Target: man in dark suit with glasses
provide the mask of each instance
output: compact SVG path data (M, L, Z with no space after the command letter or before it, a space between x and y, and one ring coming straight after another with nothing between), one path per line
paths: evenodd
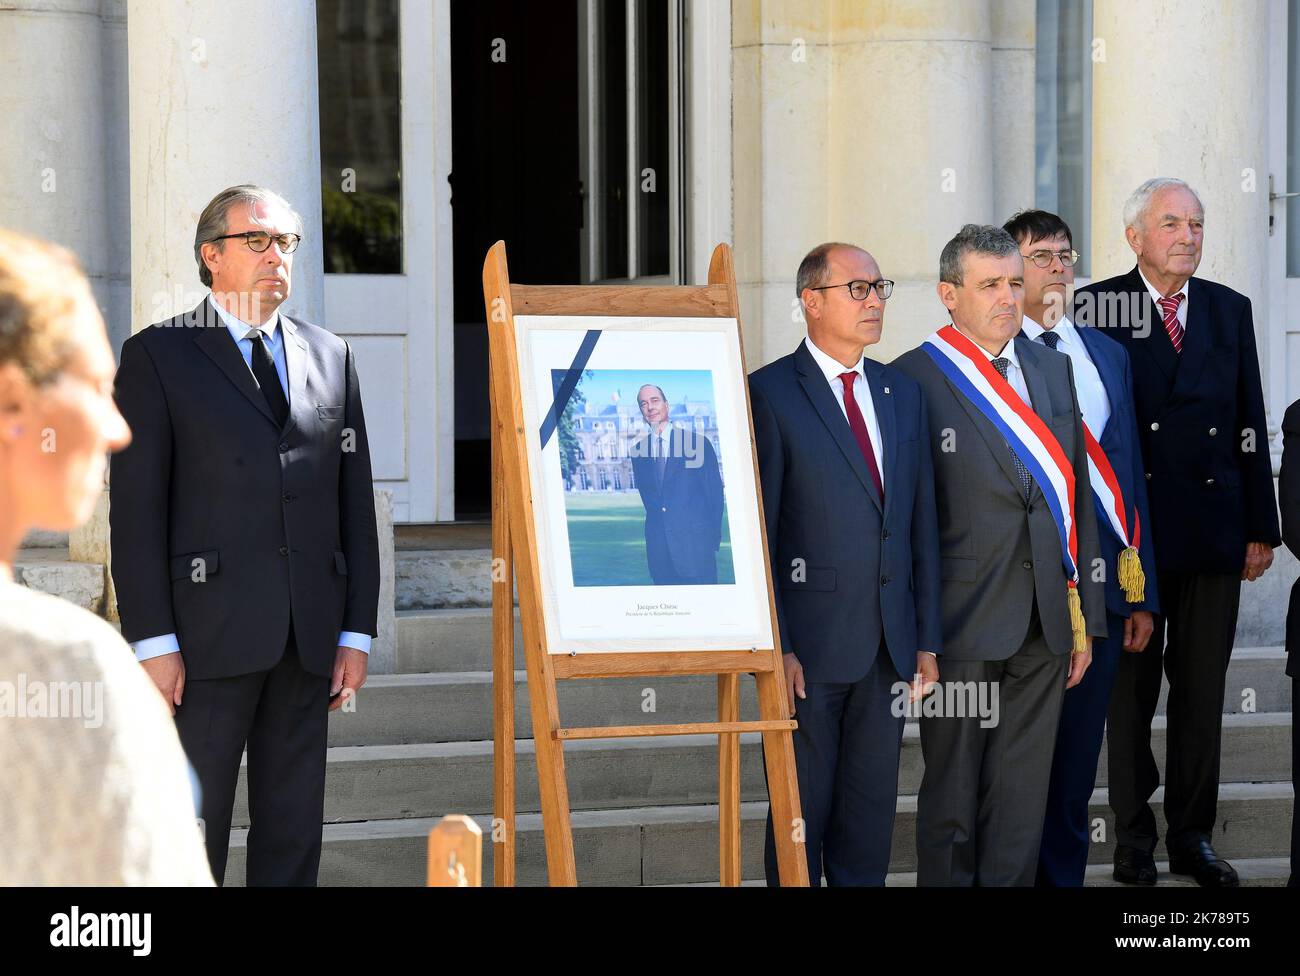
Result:
M248 885L315 885L321 849L328 714L364 684L371 637L376 634L379 566L368 441L353 352L344 339L279 311L290 292L292 257L302 236L301 220L285 200L265 188L247 185L226 189L209 203L200 217L194 245L200 280L212 291L195 309L140 331L124 344L115 386L116 403L135 433L131 446L111 460L111 560L124 636L172 709L180 738L199 779L209 864L218 883L224 878L234 796L243 752L247 749L248 806L247 879Z

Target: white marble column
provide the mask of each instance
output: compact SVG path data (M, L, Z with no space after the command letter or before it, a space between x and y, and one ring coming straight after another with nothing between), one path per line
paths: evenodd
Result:
M1229 285L1254 300L1258 333L1265 290L1268 205L1266 59L1257 42L1268 34L1268 10L1264 0L1180 0L1176 2L1136 3L1131 0L1095 0L1092 135L1092 277L1101 278L1128 271L1136 261L1124 238L1122 211L1124 201L1147 177L1166 176L1187 180L1198 192L1206 209L1205 246L1198 275Z
M56 242L75 251L88 276L101 309L108 305L108 233L104 203L105 132L100 0L9 0L0 9L0 169L0 226Z
M128 16L131 194L132 331L196 305L204 293L193 254L194 229L203 206L220 190L239 183L258 183L281 193L303 217L306 233L294 260L292 294L284 309L320 322L323 298L319 122L315 4L306 2L268 3L261 0L132 0Z
M994 172L994 200L992 222L1001 224L1017 211L1035 206L1035 74L1036 0L992 0L992 112L996 122L993 162Z
M946 318L934 291L941 248L964 222L995 219L993 151L1008 121L991 111L993 19L989 0L953 3L924 0L903 5L885 0L797 2L790 0L733 0L733 106L736 247L750 367L791 352L804 330L792 287L799 260L811 246L828 239L848 240L866 246L897 285L888 307L884 338L871 354L885 362L916 344ZM1011 140L1032 166L1032 122L1029 140ZM761 324L761 355L750 335Z
M734 248L746 354L750 369L789 353L803 333L802 319L795 310L794 278L801 257L813 245L827 238L829 192L827 167L831 65L828 0L732 0L732 131Z

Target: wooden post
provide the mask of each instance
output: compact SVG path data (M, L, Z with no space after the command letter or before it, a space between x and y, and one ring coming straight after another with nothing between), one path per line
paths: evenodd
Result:
M480 887L481 881L482 834L477 824L469 816L454 814L443 817L430 831L428 840L427 887Z
M515 704L513 564L510 542L509 513L501 448L500 422L495 396L489 388L491 418L492 518L492 608L494 739L494 815L492 827L494 885L501 887L514 886L516 842L515 829Z

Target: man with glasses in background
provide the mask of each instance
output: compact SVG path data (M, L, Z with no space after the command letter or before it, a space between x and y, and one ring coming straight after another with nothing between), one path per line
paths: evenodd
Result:
M1059 216L1038 209L1019 212L1003 226L1018 244L1024 261L1025 293L1021 336L1069 356L1090 454L1090 487L1096 512L1102 564L1087 570L1104 574L1108 637L1093 641L1093 662L1080 683L1065 694L1056 742L1038 863L1037 885L1082 887L1088 858L1090 829L1089 811L1114 677L1122 652L1139 653L1145 648L1153 630L1153 613L1158 612L1154 558L1128 356L1121 344L1096 329L1077 329L1068 315L1077 257L1069 227Z
M893 287L870 254L850 244L826 243L811 250L798 267L796 286L808 332L796 350L750 375L750 392L767 536L790 706L799 726L793 734L803 824L767 824L766 873L769 885L777 884L775 831L803 830L811 884L883 886L889 865L905 704L920 695L920 685L937 680L940 647L938 530L925 407L918 385L898 371L864 357L864 349L881 339L885 305Z
M124 636L172 710L183 747L198 775L209 865L218 884L224 879L234 795L245 746L250 824L246 858L248 885L315 885L321 849L328 714L362 687L377 619L379 564L368 443L354 356L344 339L279 311L290 293L292 257L302 236L301 219L279 195L258 186L240 185L218 193L200 215L193 248L201 282L212 290L196 308L137 333L124 344L115 386L117 405L135 433L130 447L113 458L111 472L111 560Z

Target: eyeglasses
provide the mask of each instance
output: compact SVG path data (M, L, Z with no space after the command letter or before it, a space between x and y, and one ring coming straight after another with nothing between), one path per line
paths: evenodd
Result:
M1058 251L1039 250L1027 255L1021 254L1025 258L1031 260L1037 267L1045 269L1050 266L1054 257L1059 259L1064 267L1070 267L1075 264L1079 256L1078 252L1071 249Z
M252 231L239 233L223 235L204 242L209 243L227 239L242 238L246 244L252 251L260 253L266 251L274 239L282 254L290 254L295 251L302 239L300 235L291 233L276 235L271 235L265 232Z
M873 287L882 300L889 298L895 282L885 279L876 281L857 280L834 285L814 287L810 290L827 290L840 287L846 287L854 300L860 301L866 299Z

